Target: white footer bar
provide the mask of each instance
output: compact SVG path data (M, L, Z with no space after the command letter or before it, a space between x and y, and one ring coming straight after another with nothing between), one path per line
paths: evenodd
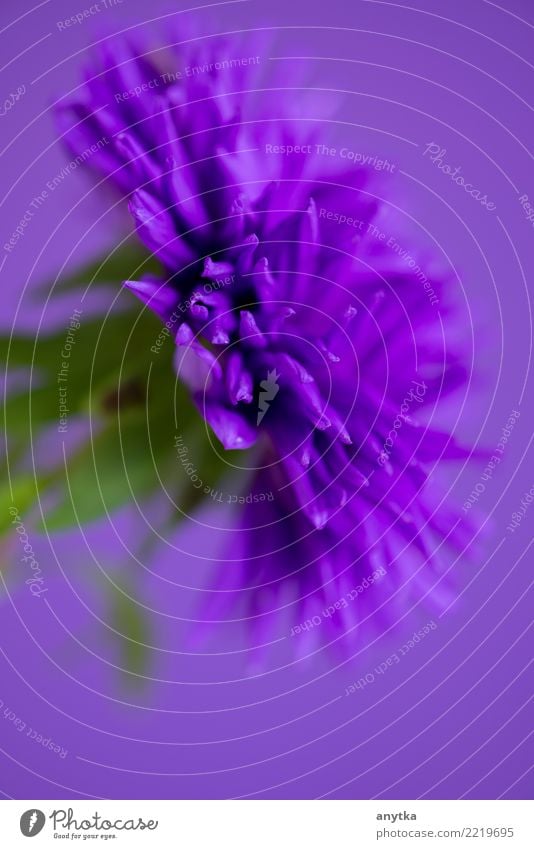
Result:
M185 849L282 849L369 849L374 846L392 849L481 849L492 846L496 849L532 849L534 845L533 804L526 801L288 801L283 800L209 801L136 800L132 801L0 801L0 823L1 845L7 847L29 846L40 847L70 845L127 847L131 846L178 847ZM28 838L35 838L35 843L29 844Z

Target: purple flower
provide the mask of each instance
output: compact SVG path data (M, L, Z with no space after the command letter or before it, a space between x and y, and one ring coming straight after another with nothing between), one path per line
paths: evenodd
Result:
M430 593L440 574L440 549L464 546L467 530L447 501L431 494L427 475L441 461L465 456L452 437L433 426L438 402L465 382L465 369L444 336L450 317L445 278L427 269L415 248L405 244L382 180L368 170L335 171L317 152L314 138L296 139L286 119L273 123L286 101L265 100L265 114L252 124L240 120L241 91L246 81L228 77L219 60L225 46L209 43L208 70L180 78L148 56L122 44L103 49L103 69L88 74L83 95L62 108L64 137L76 154L106 139L89 161L126 195L139 238L160 261L164 274L124 283L172 329L177 347L176 368L203 416L226 450L257 447L254 479L241 516L242 559L227 565L219 583L217 615L225 616L237 593L244 593L257 642L268 641L275 611L292 602L292 619L302 634L301 650L307 650L321 639L359 633L358 626L367 619L390 621L407 602ZM199 47L180 54L180 68L203 65Z

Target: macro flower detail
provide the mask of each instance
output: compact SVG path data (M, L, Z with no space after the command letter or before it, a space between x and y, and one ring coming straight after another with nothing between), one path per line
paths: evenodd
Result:
M61 107L60 120L66 142L76 154L104 137L110 141L93 155L90 164L125 195L138 237L159 262L162 273L125 281L125 285L171 329L176 346L175 372L189 390L201 414L225 450L256 448L253 493L275 492L273 500L247 502L240 518L242 552L218 578L217 616L227 616L238 595L244 596L257 643L272 631L272 614L285 608L289 586L296 621L305 621L334 606L337 615L325 617L324 629L306 629L302 651L324 639L358 634L358 627L369 618L387 622L401 605L405 585L415 599L430 595L439 603L440 549L465 545L466 533L453 506L427 479L440 462L466 456L450 434L433 424L443 398L466 382L461 353L446 338L451 313L446 276L426 270L415 245L401 243L400 214L390 200L384 178L362 167L343 172L313 153L315 145L306 137L308 154L268 155L265 148L295 149L302 140L293 138L287 118L268 100L266 122L244 122L239 81L225 88L225 76L215 70L180 81L149 55L115 42L103 50L101 67L90 71L81 94ZM342 605L354 587L375 573L373 589ZM221 46L211 44L211 66ZM191 47L192 53L183 65L199 61Z

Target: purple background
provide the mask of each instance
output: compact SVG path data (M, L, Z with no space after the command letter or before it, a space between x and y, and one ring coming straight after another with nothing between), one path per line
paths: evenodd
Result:
M243 625L221 627L204 646L192 648L186 640L187 619L196 617L199 592L169 582L201 587L208 566L191 555L217 552L219 539L185 528L179 546L191 553L177 556L168 546L136 587L135 595L152 611L150 636L155 650L145 687L125 686L117 667L120 661L110 622L105 582L126 565L123 541L135 538L139 517L123 514L116 527L46 539L31 536L48 581L47 605L9 579L0 602L0 700L24 722L69 751L64 759L32 741L0 712L0 792L13 798L223 798L237 796L367 798L525 798L532 794L527 633L532 509L513 535L505 529L533 482L528 372L532 338L528 283L532 276L534 232L520 205L519 195L534 196L531 160L532 3L513 0L500 6L483 0L414 0L414 4L351 0L320 3L247 1L208 6L194 15L198 34L239 31L246 33L262 26L273 31L260 61L265 82L276 68L287 81L301 69L306 86L324 88L334 104L331 123L320 130L326 141L395 162L390 190L409 216L406 229L457 270L463 314L472 318L473 378L468 395L451 410L459 437L495 447L512 409L521 412L499 468L479 501L487 532L473 563L461 557L450 569L460 597L441 619L425 608L413 611L388 634L364 643L354 657L341 663L325 650L302 662L294 658L290 642L291 611L264 669L250 666ZM49 104L78 83L86 46L102 34L135 25L169 38L168 14L179 23L192 17L172 13L188 4L127 0L61 32L56 23L92 4L47 1L34 10L29 2L4 0L1 10L2 99L24 84L27 92L0 121L2 145L2 244L9 238L30 203L69 159L57 142ZM92 183L80 170L66 178L36 214L15 250L2 256L3 326L32 324L27 289L68 262L74 266L123 232L120 213L90 228L110 200L91 192ZM439 627L385 674L359 692L345 697L345 688L397 650L415 629L434 617ZM430 141L447 150L445 158L497 205L489 212L422 155ZM460 505L480 478L481 468L470 463L453 485ZM16 549L4 557L18 565Z

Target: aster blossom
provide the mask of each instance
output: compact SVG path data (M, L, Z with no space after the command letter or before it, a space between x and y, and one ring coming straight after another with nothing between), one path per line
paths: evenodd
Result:
M90 69L82 92L63 105L60 113L65 141L77 153L104 138L110 142L95 151L90 163L125 195L138 237L159 261L163 274L124 282L168 327L176 344L175 370L224 450L257 447L251 499L241 514L242 557L224 570L219 613L232 602L232 589L244 593L258 640L271 628L271 613L282 605L283 587L290 585L296 621L313 622L318 615L329 638L353 632L380 603L375 594L356 591L363 581L382 587L385 600L407 581L422 595L429 592L439 573L439 549L443 544L461 547L465 533L447 500L437 509L426 484L429 472L439 461L465 456L452 437L432 424L437 402L466 381L461 358L446 345L442 329L449 315L446 277L425 272L414 247L403 249L396 233L396 215L380 177L365 168L337 169L317 155L313 136L295 137L282 105L266 97L265 116L246 123L240 115L247 70L239 68L230 80L216 67L225 43L174 49L182 67L211 67L209 71L180 80L149 54L116 42L102 50L101 65ZM306 649L319 639L316 628L303 629Z

